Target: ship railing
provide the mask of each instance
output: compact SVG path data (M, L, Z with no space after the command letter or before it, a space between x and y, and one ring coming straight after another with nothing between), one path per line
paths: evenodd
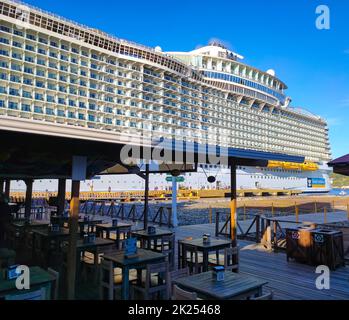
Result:
M47 16L60 20L73 26L74 27L78 27L100 35L105 37L110 40L115 41L119 43L125 44L141 49L149 51L158 53L154 48L128 40L123 39L97 29L95 29L85 25L50 12L24 2L19 0L5 0L11 3L11 2L36 11ZM188 66L178 59L171 56L171 55L165 53L161 53L166 57L170 58L177 63L189 69Z

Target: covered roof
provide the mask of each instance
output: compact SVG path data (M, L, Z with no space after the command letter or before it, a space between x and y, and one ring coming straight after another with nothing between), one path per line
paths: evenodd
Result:
M332 161L328 163L329 166L334 168L333 169L334 173L340 174L344 175L349 176L349 154L347 154Z
M0 130L0 177L13 179L34 178L46 179L71 178L72 162L73 156L85 156L87 160L87 177L92 177L101 173L108 174L115 172L112 168L119 164L117 171L121 173L138 173L137 168L132 165L125 165L121 159L121 151L125 144L61 137L21 132L15 132ZM210 163L210 157L220 155L224 157L230 165L233 161L236 165L265 166L269 160L296 162L303 162L305 158L281 154L277 154L252 150L247 150L232 148L223 148L213 145L200 145L196 143L184 143L176 141L153 141L151 151L158 149L172 153L173 159L178 159L174 157L185 150L182 162L187 165L183 167L183 172L192 168L191 164L200 163ZM141 161L148 158L147 156L149 147L141 148L140 153L133 157ZM153 160L163 161L162 152L152 152ZM133 147L126 144L129 149Z

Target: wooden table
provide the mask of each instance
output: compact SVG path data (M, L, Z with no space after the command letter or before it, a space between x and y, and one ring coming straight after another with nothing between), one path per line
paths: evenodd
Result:
M117 248L120 248L121 233L127 236L127 238L129 238L131 234L131 230L132 224L118 222L118 224L114 226L113 227L112 223L98 224L96 226L96 234L99 238L104 236L104 231L106 234L106 238L110 240L110 233L115 231L116 235L116 244Z
M77 241L77 245L76 247L79 253L81 253L85 251L90 252L94 254L94 263L97 267L98 263L98 255L102 253L103 253L101 249L115 246L115 241L108 239L96 238L94 242L92 243L84 243L82 239Z
M202 238L198 239L188 240L181 240L180 245L182 246L181 250L181 257L179 257L181 267L186 267L187 263L187 253L186 251L188 247L193 247L197 249L197 251L202 252L203 256L203 272L208 271L208 267L209 255L210 252L216 252L216 253L220 250L231 247L231 240L211 239L209 243L204 243Z
M25 226L28 230L39 229L47 229L49 225L50 224L46 222L30 221L29 224L27 224L23 221L21 222L13 222L12 225L16 228L20 228L18 229L25 228Z
M95 267L94 274L95 275L94 279L96 283L98 276L97 269L98 271L99 259L99 255L103 253L105 249L111 249L116 246L116 245L115 241L108 239L96 238L96 240L92 243L84 243L83 240L79 240L78 239L76 248L77 250L77 264L75 265L79 266L80 262L81 256L84 252L88 252L93 254L94 256L94 269Z
M96 226L97 224L101 224L103 223L103 219L93 219L85 221L84 219L79 219L79 221L78 221L80 233L81 233L86 230L85 229L86 225L88 228L87 232L96 232Z
M166 255L156 252L150 250L138 249L136 257L130 258L126 258L123 251L119 251L114 253L111 253L104 255L104 259L107 260L112 261L114 266L122 269L122 291L121 295L123 300L129 300L129 271L133 269L140 270L145 269L148 264L165 262L166 258Z
M15 262L16 256L16 252L13 250L12 250L5 248L0 248L0 271L2 268L6 268L10 265L13 265ZM0 276L1 278L1 273Z
M48 223L34 221L30 221L30 223L26 225L26 221L22 220L24 221L17 221L11 222L8 226L6 230L7 238L13 248L19 248L24 246L25 244L30 246L31 249L32 242L31 239L29 244L27 240L27 232L30 232L36 229L44 229L48 228Z
M184 290L197 292L199 296L205 299L224 300L236 300L247 299L251 297L262 296L262 287L268 283L267 281L247 275L226 271L224 280L219 282L213 279L213 272L206 272L185 277L174 280L173 282Z
M30 267L30 291L35 291L39 289L44 287L46 292L46 299L49 300L51 299L51 291L52 283L56 279L46 271L39 267ZM0 279L0 300L5 298L5 296L10 295L15 295L28 292L25 290L18 291L15 284L16 280L6 280Z
M51 232L48 228L44 230L42 229L35 229L32 231L33 235L33 257L37 257L42 258L44 265L47 266L49 265L49 262L53 252L61 252L62 243L69 239L70 234L68 229L61 228L60 232Z
M145 230L141 230L132 232L132 236L136 237L140 241L141 245L141 248L151 250L152 248L156 248L157 240L158 240L165 236L169 236L173 235L173 232L169 230L158 229L157 228L155 233L149 233Z

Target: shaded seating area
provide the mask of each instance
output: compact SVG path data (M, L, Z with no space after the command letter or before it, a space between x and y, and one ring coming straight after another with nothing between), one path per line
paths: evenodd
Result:
M50 137L31 134L6 132L4 141L19 141L16 148L6 142L3 147L9 154L0 171L0 192L4 195L0 206L1 246L4 252L3 267L8 271L17 263L27 265L30 271L31 290L23 299L76 299L78 291L87 286L96 290L102 299L169 299L173 297L196 297L202 299L246 299L262 296L262 288L267 282L261 279L237 273L239 264L236 230L236 166L241 164L246 165L265 165L268 159L302 162L302 158L278 154L270 154L261 152L231 149L227 150L227 160L231 170L231 239L210 238L206 233L200 237L179 239L174 230L163 229L148 225L148 215L149 167L143 172L123 164L120 154L123 144L58 137ZM108 173L108 168L115 168L116 164L124 168L122 173L139 174L145 179L145 199L142 226L126 221L115 221L93 217L80 212L79 194L81 181L101 173ZM33 211L32 191L34 179L58 179L58 200L50 211ZM23 179L27 185L25 203L11 209L8 203L10 192L10 180ZM15 279L1 279L0 295L9 298L20 298L14 285ZM195 143L192 153L191 161L198 164L200 152L205 156L199 160L209 162L209 153L217 155L217 146L206 147L202 152ZM71 185L68 216L65 215L66 180L71 180ZM149 161L145 156L144 144L138 160ZM180 278L171 273L182 269L186 270ZM147 146L152 152L155 147L151 144ZM15 251L15 262L10 253ZM169 146L171 151L175 151L171 142ZM168 172L176 175L175 169ZM222 286L228 289L221 292Z

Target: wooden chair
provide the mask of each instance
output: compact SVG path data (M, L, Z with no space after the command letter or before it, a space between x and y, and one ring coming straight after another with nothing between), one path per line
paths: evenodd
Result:
M168 279L169 271L169 266L167 261L162 263L154 264L148 264L146 270L145 282L143 279L139 285L140 278L135 282L131 282L131 295L132 299L135 299L135 295L138 293L142 295L144 300L149 300L155 296L162 294L163 299L167 300L169 298L168 294L169 278ZM153 281L155 279L158 281Z
M273 299L273 295L274 295L273 291L270 291L266 293L261 296L257 297L253 297L249 300L271 300Z
M175 234L168 236L163 236L160 243L156 245L155 250L156 251L160 252L167 255L170 268L170 270L173 270L174 269L175 261Z
M189 269L187 266L186 268L178 269L179 270L169 272L169 278L168 276L169 282L168 288L169 292L169 297L172 297L173 293L173 285L174 287L173 281L180 278L184 277L189 276Z
M197 247L189 245L185 245L185 251L186 255L184 258L185 260L183 268L188 266L190 270L190 273L193 274L201 273L203 269L203 258L202 256L197 249ZM184 252L182 252L183 256Z
M238 247L235 247L231 248L225 248L223 254L218 254L218 253L209 256L209 265L212 266L223 265L227 271L231 271L238 272L239 268L239 264L238 263L234 263L235 260L239 262L239 249Z
M224 264L225 270L231 271L238 272L239 268L239 249L238 247L235 247L231 248L226 248L224 251ZM237 261L237 263L234 263L234 261Z
M113 267L113 263L111 261L105 260L102 258L101 262L99 266L100 272L99 270L100 284L99 282L100 288L100 298L103 300L106 296L108 300L115 300L117 293L121 288L122 284L122 273L121 269ZM136 271L130 271L130 281L134 281L137 279L137 275ZM105 291L107 291L107 295L105 295Z
M16 295L9 295L5 296L5 300L11 300L15 301L24 300L46 300L46 290L45 288L41 288L41 289L27 293L20 294Z
M59 272L56 271L51 268L48 268L47 271L49 274L55 278L52 289L51 298L54 300L58 300L59 292L59 280L60 282Z
M184 290L180 288L176 285L174 285L173 288L173 293L172 300L197 300L197 293L193 292L189 292Z
M100 264L100 296L101 300L103 300L105 296L104 292L107 290L107 300L114 300L116 294L115 293L116 289L121 286L122 281L122 277L121 279L115 279L114 276L113 262L102 259L101 263Z

